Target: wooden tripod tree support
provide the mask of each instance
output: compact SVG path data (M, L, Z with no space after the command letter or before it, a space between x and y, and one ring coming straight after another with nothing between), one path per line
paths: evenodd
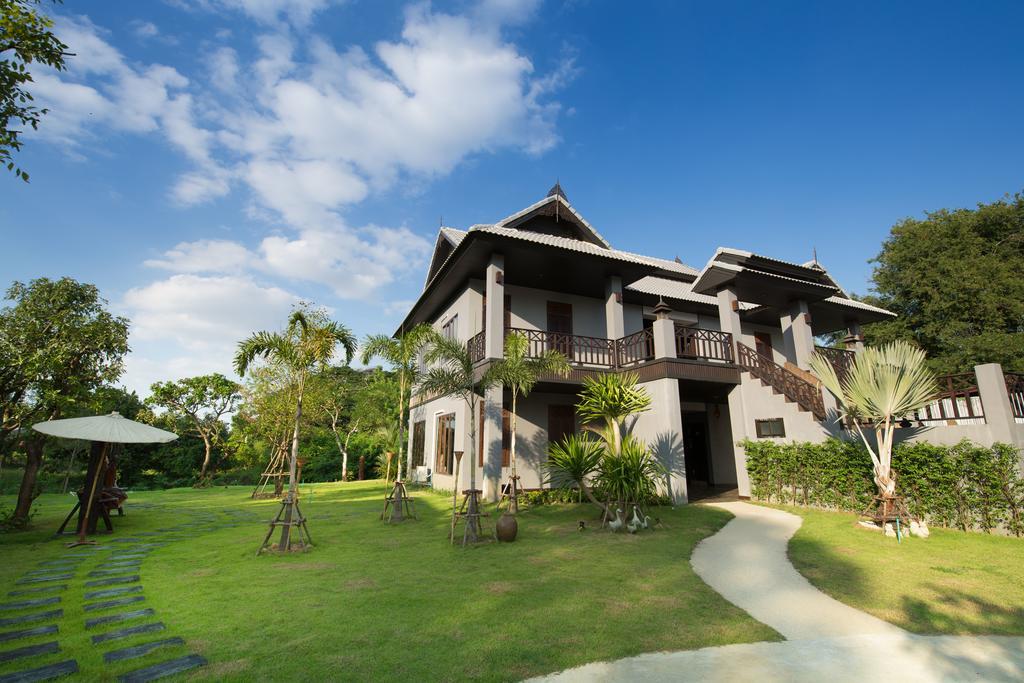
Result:
M276 552L304 551L313 545L306 524L306 518L302 515L299 505L297 490L293 489L289 491L281 502L281 506L275 519L271 521L267 534L258 550L257 556L265 550ZM277 527L281 527L281 536L278 544L271 544L270 540Z
M489 517L488 513L481 512L481 499L482 491L478 489L463 490L463 500L453 522L452 537L454 538L455 527L460 519L465 521L462 543L463 546L491 540L493 533L484 535L481 522L483 517Z
M508 504L508 511L512 514L516 514L519 512L518 505L518 497L522 489L519 484L520 478L518 475L512 475L505 484L502 485L500 497L496 508L500 511L503 503L507 500Z
M887 523L898 521L905 527L910 528L911 516L902 498L897 496L884 496L876 495L861 515L882 527Z
M287 449L279 445L262 475L260 481L254 489L251 495L251 499L264 499L281 497L284 486L284 479L289 476L288 467L288 458ZM272 494L265 490L272 480L274 484L274 490Z
M395 484L390 493L386 496L384 510L381 515L381 519L389 523L398 523L403 521L407 518L416 519L413 504L413 500L408 494L407 488L402 480L396 480Z

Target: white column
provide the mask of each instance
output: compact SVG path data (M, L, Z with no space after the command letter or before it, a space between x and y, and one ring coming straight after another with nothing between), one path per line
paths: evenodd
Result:
M503 389L499 386L488 388L483 399L484 410L483 445L484 452L482 478L482 490L486 501L497 502L500 491L502 472L502 404Z
M654 347L654 355L656 359L677 358L674 322L670 318L671 308L660 299L654 310L656 317L652 327Z
M993 441L1020 446L1024 444L1018 434L1020 426L1016 424L1011 403L1008 395L1003 372L1000 364L991 363L977 366L974 369L985 418Z
M734 342L741 342L741 328L738 305L738 299L734 291L730 288L726 288L719 291L717 295L720 324L721 331L732 335Z
M801 369L810 371L810 360L815 351L814 338L811 329L810 315L808 305L805 301L801 300L794 303L787 313L779 317L782 329L787 358Z
M746 455L739 442L747 437L745 412L743 398L743 383L730 390L728 397L728 409L736 473L738 494L749 498L750 492L749 478L746 469ZM718 292L717 296L721 331L731 334L735 343L742 343L742 336L737 297L733 289L727 288ZM748 375L741 373L741 383L754 382Z
M632 433L648 445L658 460L666 469L668 474L659 487L662 492L668 495L674 504L685 504L688 500L687 493L684 450L683 446L681 410L678 381L674 379L661 379L639 384L652 397L651 409L639 415Z
M844 340L847 349L859 353L863 352L865 346L862 331L859 323L851 321L848 325L848 334Z
M485 291L486 295L485 326L485 357L493 359L504 357L503 343L504 339L504 260L502 254L492 254L486 273Z
M614 276L608 278L605 289L606 299L606 329L607 339L616 340L625 336L624 329L624 313L622 301L622 286L620 277Z

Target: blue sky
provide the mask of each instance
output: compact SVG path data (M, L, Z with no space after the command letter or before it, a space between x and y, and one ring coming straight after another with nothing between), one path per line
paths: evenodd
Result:
M67 0L57 11L58 33L76 54L65 74L37 72L36 98L52 110L18 160L33 175L30 185L0 176L1 273L4 281L66 275L98 284L115 309L133 321L126 385L141 392L154 380L229 369L233 344L252 330L277 327L299 297L323 305L360 335L392 329L420 288L438 222L462 228L499 219L540 198L558 177L574 205L617 247L701 266L717 246L733 246L797 261L817 256L849 290L866 291L872 258L894 221L944 207L973 206L1024 189L1024 50L1019 37L1024 5L1016 2L714 3L483 0L433 4L360 0L176 0L98 3Z

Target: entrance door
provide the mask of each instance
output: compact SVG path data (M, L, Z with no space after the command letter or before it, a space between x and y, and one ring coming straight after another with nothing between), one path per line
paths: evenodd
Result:
M574 405L554 404L548 405L548 444L559 443L567 436L575 433L575 409Z
M572 334L573 330L572 317L572 304L548 301L547 306L547 321L548 343L549 349L558 351L564 355L571 361L573 356Z
M713 481L710 464L710 454L708 446L708 435L706 413L691 413L683 415L683 442L687 483L695 482L708 486L712 485Z
M773 355L771 337L769 333L761 332L754 333L756 352L760 355L768 358L769 359L773 359Z

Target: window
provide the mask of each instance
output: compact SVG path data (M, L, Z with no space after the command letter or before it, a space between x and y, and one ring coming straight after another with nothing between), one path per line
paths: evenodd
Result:
M575 433L575 407L572 405L561 405L553 404L548 406L548 444L561 442L565 436L570 435Z
M455 429L455 413L438 415L437 424L435 458L435 471L439 474L451 474L454 469Z
M785 437L784 418L772 418L766 419L755 420L755 428L757 438L776 438Z
M415 467L424 466L425 436L425 421L418 421L413 424L412 445L412 465Z
M456 314L442 326L442 336L448 340L456 340L458 333L458 315Z

